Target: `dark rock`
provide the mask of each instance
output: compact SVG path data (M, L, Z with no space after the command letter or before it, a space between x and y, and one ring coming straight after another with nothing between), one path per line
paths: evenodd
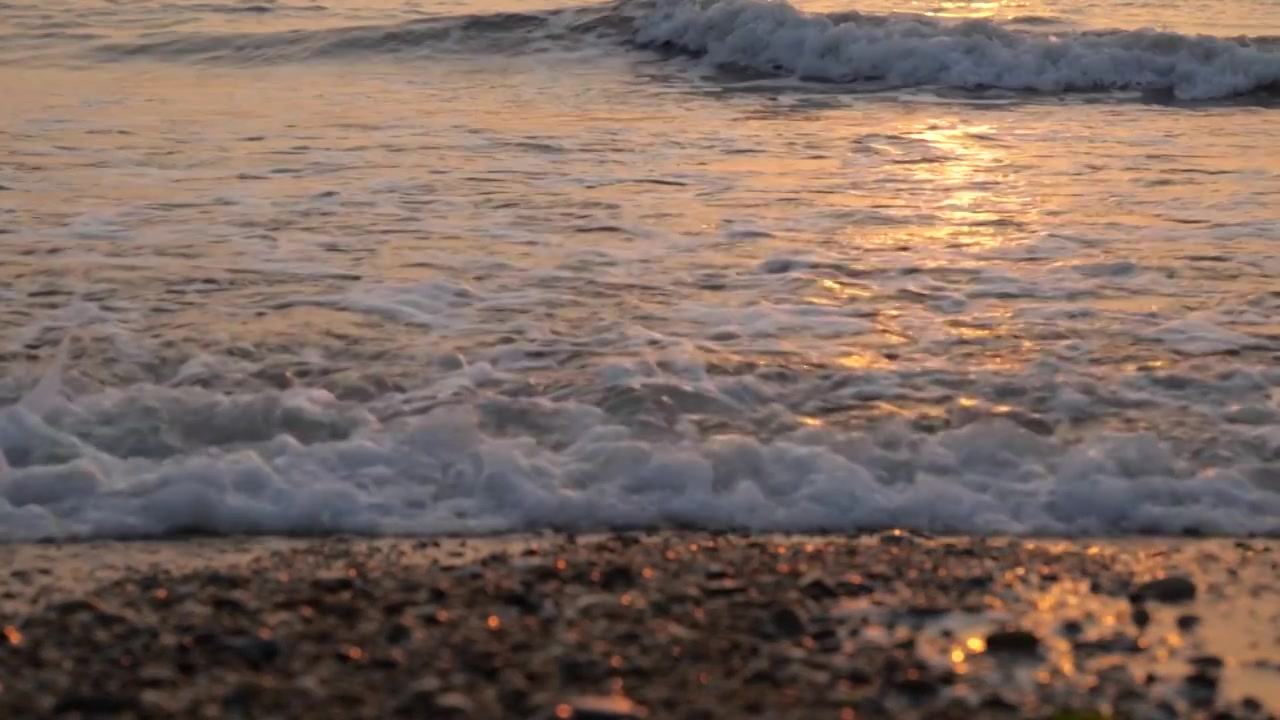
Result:
M952 609L950 607L931 605L912 605L906 609L905 614L912 619L925 620L937 618L950 613Z
M421 679L410 686L395 703L395 710L398 714L425 717L435 709L435 699L442 689L442 683L438 678L429 676Z
M985 697L979 704L978 709L986 713L1010 714L1016 711L1019 707L998 694L992 694Z
M842 596L849 597L860 597L873 594L875 589L866 583L854 581L846 579L843 579L837 583L836 588L837 592Z
M215 611L244 616L251 616L254 614L247 604L239 599L231 596L221 595L213 598L210 602L211 606Z
M816 600L822 600L835 598L839 594L821 574L817 573L809 573L800 580L801 591L807 596Z
M355 586L355 581L352 577L343 576L314 578L311 582L311 587L318 592L328 593L332 594L352 590Z
M800 612L790 607L782 607L773 611L770 615L770 623L775 633L784 638L792 638L806 633L806 621Z
M1149 624L1151 619L1149 611L1148 612L1145 607L1138 605L1131 610L1131 618L1133 622L1138 628L1143 629Z
M412 637L412 631L410 627L403 623L399 622L395 622L388 627L384 634L384 638L389 644L396 645L403 643Z
M1185 632L1193 630L1197 628L1201 621L1199 616L1191 614L1186 614L1178 616L1177 620L1177 627L1181 630Z
M1194 667L1204 670L1221 670L1224 666L1224 662L1222 658L1214 655L1200 655L1190 659L1189 663Z
M98 693L82 694L73 692L60 698L54 708L54 714L64 714L79 713L85 716L94 717L138 712L141 708L137 697L131 695L121 694Z
M1195 599L1197 592L1197 585L1188 578L1183 576L1170 576L1147 582L1141 585L1135 590L1134 596L1138 599L1166 603L1177 603L1188 602Z
M720 579L733 576L733 571L729 568L720 564L711 564L706 567L704 574L707 579Z
M1218 690L1218 679L1211 674L1201 671L1196 671L1186 677L1184 683L1188 697L1194 704L1203 705L1211 703Z
M499 599L503 603L526 613L536 613L540 606L530 592L518 590L514 590L503 593Z
M90 601L83 599L73 599L67 601L56 603L50 606L49 609L52 613L61 616L65 616L86 613L98 613L100 610L98 605Z
M1137 638L1123 633L1118 633L1107 637L1091 640L1074 642L1073 646L1077 652L1086 653L1092 652L1103 653L1126 653L1131 654L1143 652L1145 648L1138 642Z
M201 582L203 586L224 590L229 590L244 588L248 583L246 578L236 576L220 571L215 570L204 573L201 577Z
M893 689L916 700L922 700L938 693L939 689L938 685L922 676L917 675L905 677L893 683Z
M839 634L833 629L829 628L825 628L814 631L810 636L814 642L817 649L822 652L832 653L837 651L843 646L843 641Z
M251 681L247 681L238 684L224 694L222 700L223 710L229 714L240 714L248 712L255 702L263 693L263 687Z
M254 636L233 637L224 641L224 647L248 664L258 667L272 663L278 658L280 651L278 643L272 639L265 639Z
M986 646L987 653L1006 654L1019 654L1023 655L1036 653L1040 647L1040 642L1036 635L1028 631L1017 629L1010 629L996 632L987 637Z
M630 567L623 565L614 565L604 570L601 574L600 585L607 590L618 590L633 586L635 582L634 574Z

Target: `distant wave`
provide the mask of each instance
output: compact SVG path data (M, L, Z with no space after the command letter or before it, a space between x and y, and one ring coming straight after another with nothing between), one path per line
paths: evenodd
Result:
M1113 90L1168 91L1185 100L1213 99L1280 89L1280 52L1263 40L1235 40L1152 31L1050 34L1015 30L990 21L974 20L949 24L922 18L895 18L845 13L834 15L806 13L786 3L761 0L660 0L655 10L638 23L636 40L643 46L668 48L704 57L716 64L824 82L874 85L877 89L927 86L1041 92L1091 92Z
M434 17L387 25L365 25L313 30L295 30L272 32L165 32L134 41L103 44L92 50L99 59L160 58L239 64L294 62L365 55L411 54L438 51L501 54L525 52L542 48L564 48L603 35L619 38L632 30L632 19L601 6L528 13L512 12Z
M1047 93L1126 91L1163 92L1183 100L1212 100L1259 93L1280 93L1280 45L1275 38L1223 38L1144 30L1097 32L1053 31L1056 18L1020 17L1003 24L987 20L950 21L916 16L886 16L848 12L824 14L804 12L781 0L631 0L617 3L536 12L436 17L395 24L257 33L164 33L125 43L104 44L92 49L98 58L115 59L143 57L231 63L292 62L351 56L445 52L512 54L600 45L629 46L699 58L717 68L758 75L846 85L853 92L924 87Z

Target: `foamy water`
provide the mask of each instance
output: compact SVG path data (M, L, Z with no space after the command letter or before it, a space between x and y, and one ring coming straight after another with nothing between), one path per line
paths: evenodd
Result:
M1280 534L1280 133L1280 10L1272 0L1237 0L1224 5L1067 2L867 4L667 0L559 7L552 2L102 2L0 2L0 422L0 539L189 533L452 533L685 526L810 532L902 527L941 532L1117 535L1140 533Z

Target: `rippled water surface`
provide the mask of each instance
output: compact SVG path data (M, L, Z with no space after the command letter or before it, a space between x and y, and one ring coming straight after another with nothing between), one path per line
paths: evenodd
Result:
M970 533L1280 532L1280 6L1273 0L1202 3L837 3L665 0L565 6L549 1L120 2L0 2L0 442L0 538L216 532L457 532L678 524L804 531L897 526Z

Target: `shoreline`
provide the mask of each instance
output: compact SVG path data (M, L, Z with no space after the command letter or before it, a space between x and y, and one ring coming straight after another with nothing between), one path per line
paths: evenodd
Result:
M0 716L43 717L73 711L131 717L208 716L345 717L723 717L952 717L1050 717L1065 708L1116 717L1191 716L1273 717L1280 708L1280 602L1272 599L1280 573L1280 541L1226 538L1045 539L937 537L885 532L855 537L667 531L573 536L550 533L473 538L204 538L0 545L10 580L0 598L8 644L0 643Z

